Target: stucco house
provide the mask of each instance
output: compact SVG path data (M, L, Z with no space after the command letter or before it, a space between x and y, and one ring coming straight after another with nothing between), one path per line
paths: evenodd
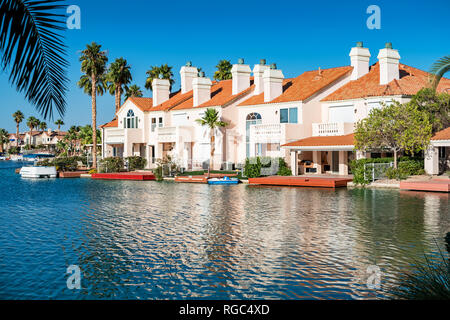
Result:
M433 136L431 140L431 144L425 155L425 170L427 174L436 175L441 174L445 172L450 170L450 127L438 132Z

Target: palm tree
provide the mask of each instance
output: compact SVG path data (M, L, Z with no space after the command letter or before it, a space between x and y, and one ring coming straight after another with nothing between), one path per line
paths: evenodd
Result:
M121 98L123 93L123 89L128 90L128 85L132 80L132 76L130 71L131 67L127 62L127 60L121 57L115 60L111 65L108 72L107 78L108 84L108 88L111 95L114 94L115 96L115 112L117 112L121 105Z
M213 166L214 157L215 149L215 130L218 128L224 127L229 124L220 120L219 116L218 111L213 108L209 108L205 111L204 116L200 119L195 119L200 125L209 127L210 131L210 164L208 170L208 176L210 175L210 171Z
M85 74L80 77L80 79L77 84L80 88L82 88L84 93L89 95L90 97L92 93L92 83L91 78L87 75ZM106 91L107 87L106 76L102 75L97 78L96 86L97 94L97 95L102 96Z
M47 130L48 126L47 126L46 122L40 122L39 127L39 129L43 131Z
M38 127L40 123L40 121L36 118L32 116L30 116L27 120L26 126L30 129L30 136L29 143L28 143L31 148L32 143L33 131L33 129Z
M45 118L52 117L54 108L62 115L65 111L66 105L65 97L68 80L66 73L68 63L66 59L66 47L63 42L62 30L66 30L66 5L56 4L59 0L46 0L42 1L30 0L1 0L0 5L0 47L2 70L9 71L9 79L19 92L24 92L27 99Z
M106 70L106 64L108 60L107 56L105 51L101 51L101 45L94 42L89 45L87 45L85 50L82 51L80 59L81 63L81 71L85 73L85 75L89 77L91 81L91 85L92 111L92 119L93 141L97 141L96 108L97 86L97 81L103 78ZM92 152L93 158L93 168L97 168L97 144L93 142L93 148Z
M232 79L231 71L232 67L232 65L230 61L228 60L220 60L218 64L216 66L217 70L214 74L214 79L219 81L224 80Z
M131 97L142 97L143 95L143 93L140 87L134 84L130 86L129 86L126 91L125 96L126 100L127 99Z
M64 120L58 119L54 124L58 126L58 132L60 132L60 127L65 124L63 121Z
M17 149L19 146L19 134L20 136L19 128L20 124L23 120L24 118L24 114L19 110L12 115L16 124L16 143Z
M166 65L161 65L160 67L156 66L151 66L151 68L146 72L147 76L147 78L145 84L145 88L151 90L152 90L152 81L157 78L168 79L170 83L170 91L174 82L175 82L173 78L172 67L168 66L168 64L164 64Z
M444 56L433 64L430 71L435 75L432 85L432 86L435 91L440 81L444 74L450 71L450 56Z
M4 144L5 144L9 142L9 133L4 129L0 129L0 152L3 152L4 150Z

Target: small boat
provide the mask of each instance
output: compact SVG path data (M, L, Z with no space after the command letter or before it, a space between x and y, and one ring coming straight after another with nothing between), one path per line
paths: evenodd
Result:
M56 167L30 166L26 167L24 167L20 170L20 174L22 178L56 178L57 174Z
M222 178L214 178L208 179L208 184L220 185L231 184L237 184L239 183L239 179L235 178L231 178L227 176L226 176Z

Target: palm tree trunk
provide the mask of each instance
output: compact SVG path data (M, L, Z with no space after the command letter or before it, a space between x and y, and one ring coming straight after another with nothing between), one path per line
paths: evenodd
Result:
M119 108L118 93L118 89L116 89L114 95L115 93L115 114L116 114Z
M210 136L211 134L210 147L211 151L210 152L210 163L208 173L208 177L209 177L211 169L212 167L213 169L214 162L215 144L215 142L214 129L211 129L211 131Z
M117 90L117 101L116 112L120 109L121 105L121 102L122 88L120 83Z
M16 145L18 149L19 147L19 123L16 123Z
M97 167L97 142L96 121L96 78L94 74L92 76L92 119L93 139L93 146L92 151L93 163L92 168L96 169Z

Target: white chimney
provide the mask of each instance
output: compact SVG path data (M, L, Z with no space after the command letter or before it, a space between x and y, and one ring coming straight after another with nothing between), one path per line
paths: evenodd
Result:
M356 80L363 76L369 72L369 63L371 55L369 49L363 47L363 42L357 42L356 47L353 47L349 55L351 60L351 65L353 69L351 76L351 80Z
M265 70L263 75L264 89L264 102L268 102L271 101L279 96L283 93L283 82L284 76L281 70L276 69L276 64L271 64L270 69Z
M255 87L254 92L255 95L260 94L264 91L263 74L265 70L269 69L269 66L265 65L266 64L266 60L265 59L261 59L260 64L256 64L253 69Z
M192 80L198 76L198 69L195 67L193 67L191 62L190 61L186 63L186 66L183 66L180 71L181 81L181 93L185 93L191 91L192 89Z
M202 104L211 99L211 89L212 83L210 79L204 76L204 72L200 72L199 76L198 77L193 79L193 106L196 107Z
M392 49L392 43L386 43L385 48L381 49L378 55L380 71L380 85L384 85L389 83L395 79L399 80L399 64L400 56L397 50Z
M168 79L161 79L161 75L159 79L154 79L152 82L153 102L153 106L156 106L168 100L170 95L170 83Z
M232 76L232 94L235 95L250 87L250 78L251 70L249 65L245 65L244 62L244 58L243 60L242 58L238 60L238 64L234 64L231 70Z

